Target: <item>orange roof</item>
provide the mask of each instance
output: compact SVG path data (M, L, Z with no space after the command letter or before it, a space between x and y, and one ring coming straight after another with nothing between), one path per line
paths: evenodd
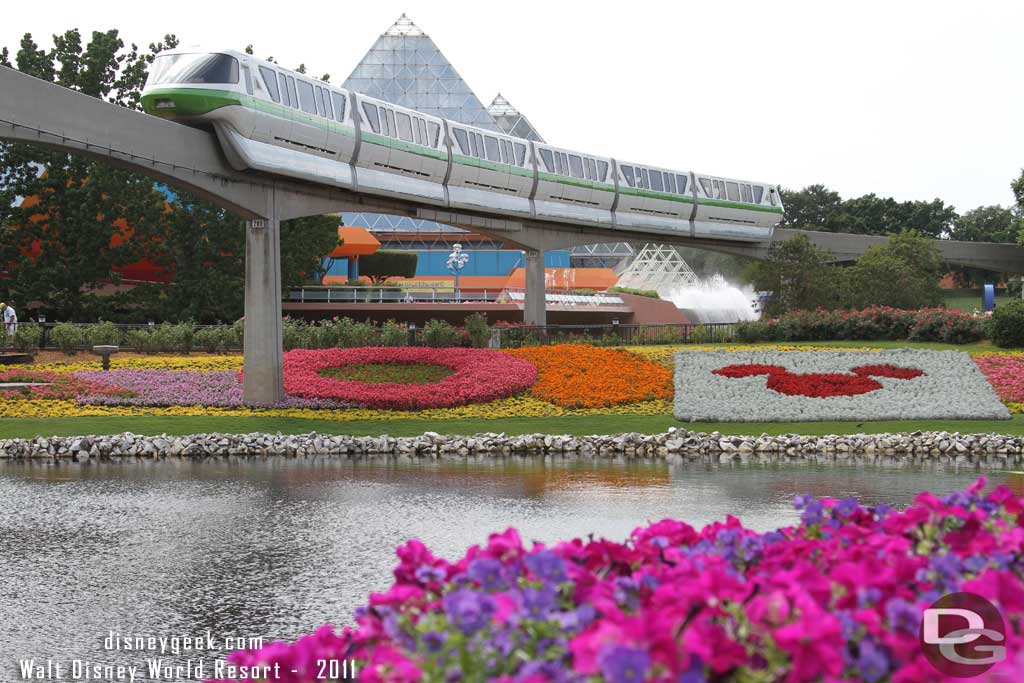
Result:
M380 248L381 244L375 237L364 228L356 227L338 227L338 238L344 242L329 254L330 258L343 258L349 256L357 256L373 254Z
M545 271L548 289L590 289L602 291L616 285L618 277L611 268L547 268ZM525 272L523 268L517 268L510 275L507 282L507 286L520 288L525 286Z

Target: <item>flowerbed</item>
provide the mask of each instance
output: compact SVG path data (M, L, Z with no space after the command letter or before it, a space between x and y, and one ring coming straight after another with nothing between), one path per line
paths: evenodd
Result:
M994 353L975 356L975 362L984 374L1002 400L1009 402L1024 402L1024 356L1017 354L1004 354Z
M40 386L31 386L0 389L0 401L12 401L69 400L86 393L107 398L113 398L131 395L124 388L110 385L101 378L93 380L65 374L34 370L12 369L0 373L0 383L45 383Z
M513 395L530 387L537 379L537 369L530 363L502 352L482 349L400 347L396 348L367 347L363 348L314 350L295 350L287 352L284 358L285 390L289 395L317 399L342 400L366 407L405 410L454 406L495 400ZM390 383L372 383L331 379L319 374L327 368L374 363L397 364L432 364L449 368L453 373L436 383L414 385Z
M741 323L736 326L736 338L742 342L775 341L883 340L896 340L901 339L962 344L978 341L983 338L983 323L981 319L956 310L940 308L936 309L904 310L878 306L854 311L817 309L788 312L775 319Z
M664 367L624 350L598 347L582 344L565 344L549 346L527 347L506 352L527 360L537 366L540 378L530 391L536 397L563 407L603 407L649 400L670 400L672 395L671 372Z
M437 382L452 374L451 370L443 366L426 364L394 364L372 363L368 364L349 365L336 368L327 368L321 371L320 375L333 379L371 383L423 384Z
M820 351L811 353L774 351L679 353L676 357L674 416L685 421L793 421L919 419L1008 419L1010 414L967 353L905 349L879 352Z
M96 383L103 381L127 390L131 393L114 394L89 391L79 391L76 402L81 405L126 406L195 406L236 408L245 406L243 399L242 386L235 371L222 371L202 372L159 370L113 370L109 371L83 371L76 373L75 378ZM289 396L273 406L283 408L309 408L320 409L343 408L349 405L341 401L303 398Z
M551 546L525 546L514 529L491 535L486 546L474 546L455 563L436 557L415 539L399 548L394 583L386 593L370 595L368 605L356 611L355 625L337 632L328 625L292 644L273 643L260 650L233 652L228 659L239 666L278 666L285 683L313 683L320 659L357 660L361 683L480 681L536 683L578 681L694 683L853 681L906 683L961 680L935 670L920 645L922 611L944 595L964 590L989 600L1003 617L1008 658L974 681L1018 681L1024 679L1024 501L1002 487L982 496L983 478L968 489L942 498L924 492L902 513L881 505L869 509L853 500L797 498L800 524L761 534L745 529L735 517L698 531L681 521L665 520L635 530L626 543L578 539Z

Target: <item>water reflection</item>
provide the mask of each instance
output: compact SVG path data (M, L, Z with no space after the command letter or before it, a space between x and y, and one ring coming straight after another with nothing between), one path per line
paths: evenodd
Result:
M290 639L325 622L345 623L370 592L387 587L397 544L416 536L442 556L455 557L493 531L516 525L526 539L551 541L595 533L620 541L643 522L674 516L699 526L735 513L748 526L762 531L796 521L789 501L800 492L904 505L922 488L944 493L964 487L978 475L978 467L907 465L749 465L696 462L636 462L511 458L500 460L423 461L267 458L256 459L132 461L92 464L0 463L0 680L15 680L12 662L19 657L91 658L138 664L136 653L102 653L101 642L108 631L178 636L197 631ZM991 471L989 479L1024 492L1024 476Z

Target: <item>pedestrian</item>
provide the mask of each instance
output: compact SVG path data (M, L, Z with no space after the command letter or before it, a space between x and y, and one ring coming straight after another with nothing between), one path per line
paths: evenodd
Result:
M0 302L0 313L2 313L4 326L8 340L13 342L13 338L17 330L17 315L14 307L6 304L7 303Z

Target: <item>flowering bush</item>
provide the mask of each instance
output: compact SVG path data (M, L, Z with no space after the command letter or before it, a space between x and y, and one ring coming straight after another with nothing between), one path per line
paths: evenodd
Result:
M961 352L904 349L876 352L825 351L807 352L782 352L770 350L739 352L681 352L676 355L674 416L683 421L794 421L916 419L1007 419L1010 415L969 355Z
M455 406L504 398L529 388L537 380L537 369L530 363L502 352L482 349L401 347L395 348L366 348L289 351L284 357L285 390L289 395L317 399L343 400L367 407L406 410ZM371 383L333 379L320 374L326 369L344 365L379 364L435 364L454 370L452 374L435 383L413 385L392 383Z
M659 682L854 681L908 683L953 680L934 670L922 650L919 632L923 611L943 595L965 590L989 600L1005 619L1007 659L976 680L1021 680L1024 675L1024 501L1002 486L984 497L982 478L966 491L940 498L924 492L902 513L881 505L866 508L855 501L797 497L800 524L759 535L732 518L698 531L681 521L665 520L635 530L626 543L579 539L554 545L525 546L514 529L491 535L486 546L474 546L456 563L435 557L415 539L399 548L394 585L385 593L371 595L367 606L356 611L356 625L337 632L328 625L293 644L274 643L260 650L232 652L228 659L239 666L278 666L286 683L313 683L320 659L356 660L361 683L405 683L437 681L485 681L539 683L555 681Z
M563 345L528 347L507 352L528 360L537 366L540 373L538 383L530 390L534 396L564 407L600 407L656 399L668 400L672 397L671 373L668 369L634 354L618 349L600 348L584 344L561 344Z
M879 306L854 311L817 309L786 312L776 319L737 324L736 337L740 342L772 341L808 341L853 339L864 340L890 340L903 339L960 344L974 342L984 338L984 325L981 319L953 309L924 309L911 311Z
M244 406L242 386L235 371L200 372L160 370L112 370L107 372L99 371L81 371L75 376L81 380L96 382L102 381L129 391L119 395L83 390L78 393L77 402L82 405L131 406L183 406L238 407ZM285 408L308 408L325 409L346 407L346 403L334 400L311 399L289 396L274 406Z

